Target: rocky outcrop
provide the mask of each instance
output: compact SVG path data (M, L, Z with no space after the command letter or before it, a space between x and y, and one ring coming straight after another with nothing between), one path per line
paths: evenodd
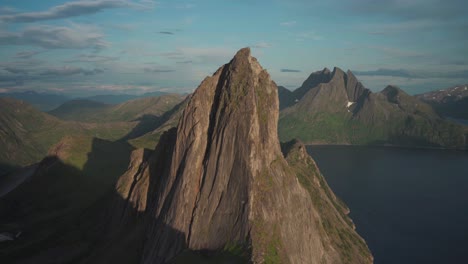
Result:
M205 79L190 98L176 129L170 130L163 135L153 154L146 159L141 159L142 153L135 153L128 172L121 177L117 189L119 194L118 201L127 201L133 212L143 212L144 218L132 221L138 225L145 225L145 236L140 263L166 263L187 250L199 252L219 252L235 246L247 251L253 263L371 263L372 258L363 240L359 237L329 188L325 184L311 158L305 153L303 144L300 151L288 150L289 160L282 153L276 129L279 115L277 87L247 48L239 51L229 63L223 66L211 77ZM132 217L127 207L117 204L112 211L112 216ZM343 236L334 234L338 229L347 234ZM290 153L301 153L299 157Z
M295 110L305 112L345 112L354 109L356 103L368 94L369 90L362 85L350 71L347 73L343 72L340 68L335 67L331 73L327 68L321 71L312 73L301 87L292 92L297 101L293 107ZM280 101L284 100L282 96L280 96ZM291 111L286 108L286 112Z
M353 73L349 70L348 70L346 74L347 75L344 75L348 100L350 102L356 102L360 100L363 96L367 95L370 91L363 86L361 82L359 82Z
M313 88L322 83L326 83L330 82L334 74L327 68L325 68L321 71L317 71L312 73L303 83L299 88L294 91L294 94L297 100L301 98L312 88Z

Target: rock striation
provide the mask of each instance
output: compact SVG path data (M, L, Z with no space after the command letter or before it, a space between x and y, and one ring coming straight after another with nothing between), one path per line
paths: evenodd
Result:
M117 238L128 239L128 232L139 230L140 238L132 239L132 244L141 245L135 261L142 263L167 263L189 251L212 255L234 248L241 248L254 263L372 263L372 257L363 239L355 232L353 224L346 214L348 209L337 199L329 188L312 159L308 156L302 143L296 142L281 146L278 138L277 129L279 114L278 88L267 73L250 53L249 48L239 50L232 60L203 81L188 101L177 127L164 133L155 150L146 155L141 151L135 152L128 171L120 178L116 188L118 194L110 211L112 223L108 225L107 233L117 241L96 247L96 252L111 251L118 253L124 243ZM89 260L109 261L104 254L96 253Z

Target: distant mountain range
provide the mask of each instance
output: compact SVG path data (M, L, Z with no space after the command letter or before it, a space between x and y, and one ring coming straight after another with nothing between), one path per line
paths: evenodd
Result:
M50 93L46 93L31 91L25 91L23 92L18 92L0 93L0 97L8 97L20 100L27 102L42 111L49 111L54 109L66 102L72 100L89 100L102 103L109 104L117 104L122 103L126 101L141 98L160 96L168 93L162 92L154 92L146 93L141 95L119 94L98 95L86 97L75 98L59 94Z
M144 116L161 116L183 100L183 96L176 94L167 94L163 96L153 97L145 97L126 101L122 103L113 105L87 99L79 99L68 101L48 113L64 120L69 120L85 122L107 122L130 121L138 119Z
M434 107L434 108L440 115L445 116L456 118L464 119L468 119L468 84L465 84L441 90L433 91L417 95L416 97Z
M466 138L466 128L443 119L433 110L431 106L406 93L397 87L389 86L379 93L374 93L364 87L357 79L351 71L345 72L338 68L334 68L333 72L327 69L312 73L302 86L292 92L282 87L280 93L280 101L283 109L280 116L279 127L280 138L284 141L294 138L298 138L308 143L329 144L355 144L388 145L452 148L464 149L467 145Z
M85 100L69 101L49 114L42 112L26 102L10 98L0 98L0 175L5 172L17 166L22 166L37 162L45 156L50 148L64 138L80 136L94 137L106 140L116 140L121 139L130 141L134 140L139 147L154 147L160 135L164 129L156 130L167 122L173 122L171 109L182 102L183 97L176 95L168 95L160 97L151 97L132 100L118 105L111 105ZM165 125L166 130L172 126Z
M8 97L24 101L43 111L48 111L53 109L57 107L63 103L71 99L70 97L62 95L49 93L40 93L33 91L23 91L25 92L20 92L0 93L0 97Z
M76 98L79 99L89 100L108 104L118 104L131 100L140 99L138 98L156 97L166 95L169 93L157 91L155 92L151 92L142 94L142 95L120 94L97 95L93 96Z

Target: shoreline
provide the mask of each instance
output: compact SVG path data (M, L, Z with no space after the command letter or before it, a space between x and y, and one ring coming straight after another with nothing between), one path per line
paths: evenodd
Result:
M304 143L304 145L313 147L314 146L332 146L353 147L367 147L386 148L403 149L424 150L436 150L451 151L464 152L468 152L468 149L451 148L437 147L414 146L396 145L389 144L381 145L362 145L358 144L340 143Z

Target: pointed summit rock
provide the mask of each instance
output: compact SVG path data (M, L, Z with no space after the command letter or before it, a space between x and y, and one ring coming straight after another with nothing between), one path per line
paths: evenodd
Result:
M361 82L359 82L353 73L349 70L348 70L346 74L346 89L348 96L348 101L352 102L356 102L360 100L363 96L367 95L370 91L363 86Z
M372 257L364 241L354 230L353 224L346 215L347 209L336 199L302 144L297 142L281 149L277 133L279 107L277 87L268 74L250 54L250 48L240 50L230 62L205 79L191 96L176 128L165 133L151 156L142 160L142 154L135 154L128 171L119 181L117 188L118 194L112 214L113 223L109 231L117 237L112 241L121 241L105 247L117 249L123 245L127 232L146 234L133 244L141 245L140 263L167 263L189 252L203 252L212 256L233 248L240 248L244 257L255 263L273 262L280 263L372 263ZM101 256L99 261L109 261Z
M215 256L232 248L240 248L243 256L254 263L274 262L279 263L372 263L372 257L363 239L354 231L353 224L346 215L347 209L341 205L328 187L313 161L307 154L302 143L295 143L281 151L277 133L278 111L278 90L270 76L250 54L250 49L240 49L232 60L203 81L191 97L176 128L165 133L153 153L147 157L140 153L136 153L127 173L122 176L117 187L118 197L111 213L113 222L108 231L118 243L111 243L104 247L118 253L124 244L141 245L140 263L167 263L193 251ZM98 247L95 258L105 262L109 260Z
M314 72L306 79L300 87L293 91L293 96L296 100L300 100L308 91L322 83L329 83L332 78L332 72L327 68L322 69L324 70ZM293 104L288 105L289 106Z

